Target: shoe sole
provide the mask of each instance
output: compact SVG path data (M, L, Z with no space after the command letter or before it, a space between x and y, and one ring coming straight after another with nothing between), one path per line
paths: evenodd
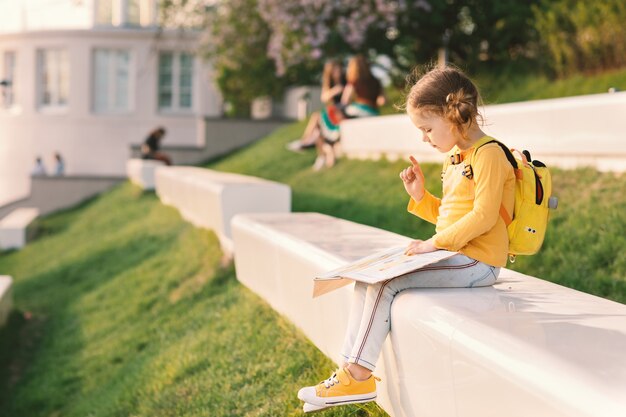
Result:
M329 407L357 403L363 403L373 401L377 399L377 393L373 393L363 394L347 396L331 397L314 397L304 396L300 399L305 402L317 407Z
M320 406L306 402L303 407L303 412L307 414L313 414L327 409L336 406L346 405L360 403L364 403L374 401L376 397L371 398L358 400L350 400L334 402L330 402L324 406Z
M313 414L324 410L330 407L323 406L319 406L305 402L303 406L303 412L307 414Z

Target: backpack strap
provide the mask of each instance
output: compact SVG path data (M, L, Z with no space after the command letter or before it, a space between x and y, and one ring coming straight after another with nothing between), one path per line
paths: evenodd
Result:
M516 177L520 177L518 176L521 175L521 170L519 169L517 161L511 151L507 146L500 142L494 139L492 139L478 145L475 149L472 155L472 161L478 150L483 146L490 143L497 143L501 148L504 152L507 159L512 166L514 170ZM499 213L507 227L512 221L512 216L507 212L502 203L501 204Z
M472 158L473 160L473 156L477 153L478 149L487 144L492 143L496 143L501 147L504 152L507 159L515 170L519 169L517 161L514 156L510 149L507 146L500 142L494 139L492 139L481 144L475 149Z

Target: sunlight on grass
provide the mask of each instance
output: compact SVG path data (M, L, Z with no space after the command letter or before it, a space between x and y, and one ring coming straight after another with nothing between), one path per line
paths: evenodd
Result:
M0 330L0 416L292 416L303 415L295 392L302 386L314 383L331 372L333 364L298 331L264 302L236 281L233 266L221 267L222 256L217 238L212 232L195 228L183 221L175 210L161 205L152 193L143 193L128 183L79 208L40 219L40 236L22 251L0 254L0 270L15 277L15 310L8 326ZM330 416L386 416L376 404L335 409L324 413Z

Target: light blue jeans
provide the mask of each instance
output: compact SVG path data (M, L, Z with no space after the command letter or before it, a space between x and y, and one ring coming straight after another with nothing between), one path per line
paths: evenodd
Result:
M401 291L412 288L466 288L490 286L494 284L501 269L478 261L461 254L457 254L449 258L427 266L414 272L375 284L368 284L360 282L355 283L352 305L345 339L341 354L344 360L348 362L358 364L373 371L386 337L391 327L390 312L394 297Z

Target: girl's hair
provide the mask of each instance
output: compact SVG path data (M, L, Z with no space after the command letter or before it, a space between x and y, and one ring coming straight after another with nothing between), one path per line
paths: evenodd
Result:
M336 82L333 78L333 72L338 66L341 70L341 64L336 60L328 60L324 65L322 76L322 86L323 90L327 90L333 87Z
M378 79L371 72L369 63L364 56L359 54L351 58L348 64L346 74L347 83L353 85L356 98L357 101L362 100L366 102L373 107L377 108L377 98L382 94L382 87Z
M467 138L467 130L478 120L483 120L478 110L481 101L479 93L475 85L460 69L450 66L440 68L432 68L420 71L416 71L406 80L412 85L407 96L406 105L407 111L427 112L443 117L452 123L463 138ZM417 79L415 83L410 81Z
M165 135L166 131L166 129L162 127L158 127L149 133L149 136L156 136L160 138Z
M359 54L351 58L348 63L346 74L347 82L353 84L365 80L369 80L373 78L370 68L369 64L363 55Z

